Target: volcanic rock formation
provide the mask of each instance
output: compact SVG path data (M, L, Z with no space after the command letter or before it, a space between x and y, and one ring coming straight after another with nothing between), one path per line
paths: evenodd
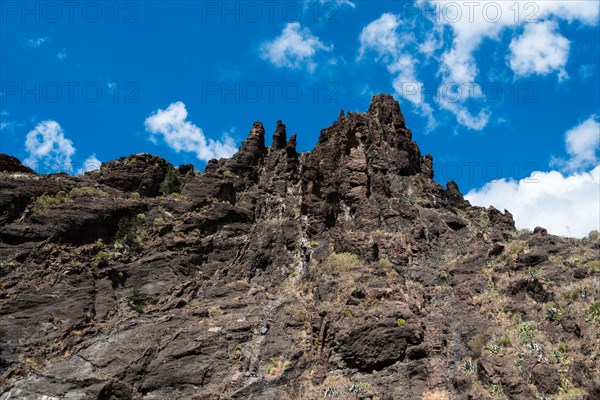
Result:
M433 180L432 156L422 156L396 101L389 94L374 97L367 113L348 112L323 131L314 150L298 154L295 135L288 140L284 123L278 122L270 148L265 145L265 128L257 121L238 152L229 159L211 160L202 174L185 164L177 168L160 158L141 153L102 164L101 169L76 177L64 174L38 175L11 156L0 155L0 291L0 399L332 399L600 399L600 284L599 243L597 237L581 240L551 236L542 227L533 232L517 232L510 212L470 206L452 181L444 188Z

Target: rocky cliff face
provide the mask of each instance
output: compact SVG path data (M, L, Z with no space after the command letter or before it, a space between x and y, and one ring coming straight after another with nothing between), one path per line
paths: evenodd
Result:
M232 158L210 161L203 174L184 164L177 169L162 159L142 153L103 164L100 170L77 177L60 174L39 176L12 157L0 156L0 296L0 399L356 399L600 399L600 337L599 244L597 239L577 240L550 236L541 228L532 233L516 232L510 213L470 206L452 181L444 188L433 181L432 156L422 156L396 101L389 95L375 96L367 113L342 113L332 126L323 130L314 151L297 154L294 135L288 140L284 123L278 122L271 147L266 147L264 125L255 122L246 141Z

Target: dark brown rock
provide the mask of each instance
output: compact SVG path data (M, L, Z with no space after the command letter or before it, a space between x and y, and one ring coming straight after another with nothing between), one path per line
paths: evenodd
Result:
M169 168L171 165L161 158L147 154L136 154L128 157L102 164L100 170L93 173L97 175L97 182L125 192L137 192L145 196L156 196L160 194L159 187L164 180Z
M8 155L0 153L0 172L15 173L30 173L35 174L35 171L28 167L23 165L18 158Z
M545 254L537 252L529 252L527 253L522 253L517 257L516 262L516 267L521 268L531 266L535 266L547 260L548 260L548 256Z
M559 388L561 384L560 376L556 368L548 364L537 364L533 369L531 374L533 382L541 393L546 394L553 394L557 393Z

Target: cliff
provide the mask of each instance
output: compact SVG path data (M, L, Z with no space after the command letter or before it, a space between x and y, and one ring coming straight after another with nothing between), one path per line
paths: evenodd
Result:
M76 177L64 174L38 175L11 156L0 155L0 347L0 399L315 399L319 398L372 399L600 399L600 285L599 241L559 238L538 227L533 233L516 232L510 212L470 206L452 181L444 188L435 182L431 155L421 155L396 101L389 94L374 97L367 113L342 113L329 128L322 130L316 147L308 153L297 153L295 135L288 139L284 123L278 122L270 148L265 146L265 127L257 121L237 153L229 159L211 160L202 174L185 164L176 168L161 158L141 153L102 164L101 169Z

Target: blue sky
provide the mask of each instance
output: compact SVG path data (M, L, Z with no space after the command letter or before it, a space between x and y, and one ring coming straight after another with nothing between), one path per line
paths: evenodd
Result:
M437 180L443 184L454 178L473 203L511 209L521 228L544 224L559 234L582 236L599 225L598 147L600 139L599 5L598 1L476 1L339 1L302 0L290 2L183 1L103 2L1 2L0 59L0 152L14 155L43 171L61 169L77 173L86 161L106 161L133 153L148 152L162 156L174 164L191 162L201 169L210 157L229 156L246 136L254 120L260 120L272 132L278 119L285 121L289 133L298 132L298 150L308 151L315 145L320 131L337 118L340 109L365 112L373 94L385 92L394 94L423 153L434 154ZM555 216L556 207L566 210L560 219Z

